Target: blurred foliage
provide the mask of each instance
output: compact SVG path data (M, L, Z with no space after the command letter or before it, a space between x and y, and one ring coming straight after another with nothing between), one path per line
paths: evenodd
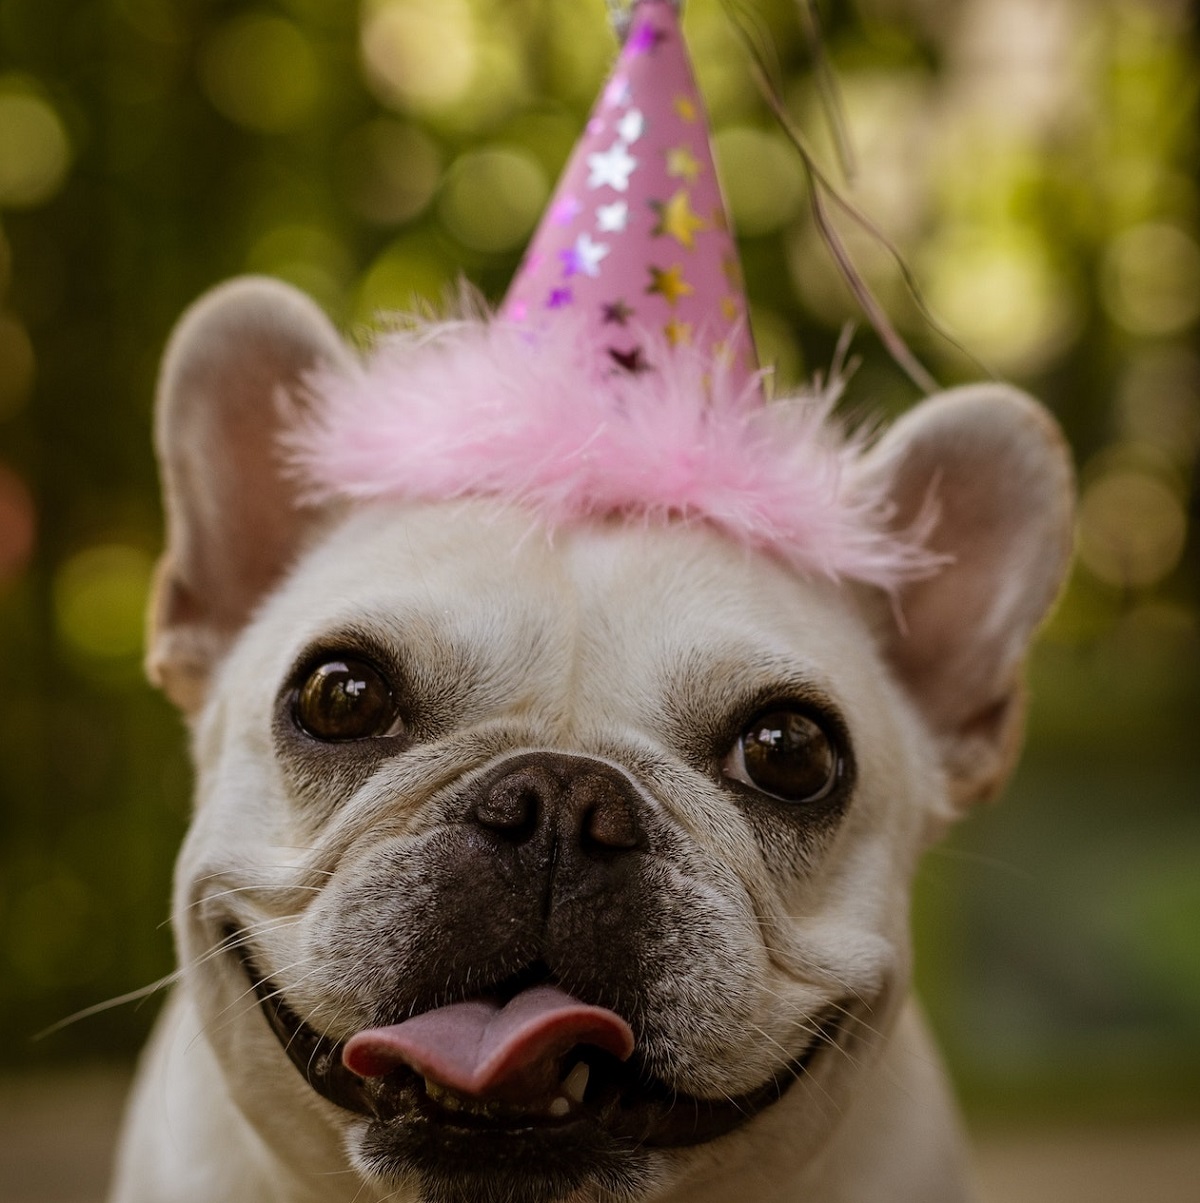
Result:
M272 272L308 290L348 329L364 327L381 309L440 299L461 273L498 300L589 108L615 46L597 0L0 0L0 1015L6 1064L131 1054L154 1008L118 1007L35 1043L29 1037L66 1014L144 985L170 970L167 906L171 862L186 819L189 782L180 723L139 677L140 618L161 533L149 425L156 360L173 319L204 288L239 271ZM1200 656L1197 537L1200 430L1200 214L1195 17L1183 0L860 0L819 6L855 156L847 193L900 246L931 307L969 356L928 327L885 248L849 223L841 230L864 274L924 361L947 384L996 371L1042 396L1060 417L1078 457L1082 492L1078 571L1034 661L1035 706L1027 766L1005 804L973 820L925 865L917 904L923 986L962 1077L984 1099L1046 1095L1195 1099L1200 1075ZM854 305L812 225L802 164L756 92L737 27L771 49L789 110L836 175L832 125L793 0L691 0L685 18L742 247L757 341L785 384L822 370ZM857 412L895 412L915 396L867 331L847 403Z

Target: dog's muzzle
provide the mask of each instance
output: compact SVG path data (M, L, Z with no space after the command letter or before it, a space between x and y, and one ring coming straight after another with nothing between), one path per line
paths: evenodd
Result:
M534 1156L574 1149L599 1161L643 1148L693 1145L714 1139L746 1122L783 1095L825 1049L841 1040L851 1027L849 1008L841 1002L812 1017L807 1043L760 1086L737 1096L713 1099L690 1096L652 1073L639 1051L636 997L627 1017L599 1002L607 982L594 980L595 1000L565 990L561 966L570 965L570 985L580 994L578 965L599 962L596 954L572 961L566 938L557 934L519 970L491 982L474 962L454 966L455 979L440 999L408 1007L402 1021L374 1026L340 1041L321 1035L295 1014L277 985L261 975L239 932L230 933L265 1015L288 1056L313 1089L331 1102L374 1121L372 1139L400 1163L428 1167L466 1139L477 1161L491 1142L501 1163L504 1145L534 1146ZM476 785L466 803L463 837L496 879L520 894L513 915L552 915L561 898L591 897L594 906L634 920L638 874L649 842L643 799L621 771L594 759L535 752L508 759ZM629 994L627 980L615 994Z

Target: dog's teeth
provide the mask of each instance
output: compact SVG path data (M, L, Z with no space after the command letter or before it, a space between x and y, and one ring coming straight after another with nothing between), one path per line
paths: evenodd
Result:
M555 1118L562 1118L569 1114L571 1110L571 1104L568 1098L560 1095L552 1099L548 1107L548 1114Z
M428 1097L442 1107L449 1110L459 1111L464 1109L464 1101L453 1092L426 1078L424 1079L426 1092Z
M587 1063L581 1061L575 1065L563 1082L562 1087L564 1094L570 1099L577 1103L583 1102L591 1068Z

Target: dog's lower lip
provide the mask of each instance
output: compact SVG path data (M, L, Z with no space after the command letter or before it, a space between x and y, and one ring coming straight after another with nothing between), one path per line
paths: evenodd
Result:
M427 1119L449 1127L525 1130L533 1125L559 1131L589 1120L603 1124L615 1136L637 1146L676 1147L704 1143L735 1129L782 1097L798 1078L810 1072L815 1058L825 1049L841 1041L853 1019L847 1007L837 1004L820 1013L813 1022L813 1036L800 1054L759 1087L733 1098L714 1100L677 1093L665 1083L630 1074L621 1089L611 1090L600 1103L576 1104L567 1113L542 1116L502 1112L490 1117L483 1107L457 1108L437 1090L430 1091L416 1072L396 1071L381 1079L363 1079L348 1069L342 1062L342 1043L319 1034L291 1010L278 987L258 971L241 938L233 937L230 941L271 1028L290 1059L313 1090L343 1109L386 1123L419 1104Z

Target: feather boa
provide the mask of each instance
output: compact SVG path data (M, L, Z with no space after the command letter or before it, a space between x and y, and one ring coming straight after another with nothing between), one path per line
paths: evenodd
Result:
M396 498L430 500L490 495L529 507L551 529L591 518L621 515L649 522L706 522L748 546L778 555L799 572L866 583L894 593L902 583L936 572L941 560L923 547L936 516L929 505L913 528L891 530L892 507L883 484L866 485L856 467L870 439L847 432L831 413L841 385L763 402L756 377L744 383L689 348L650 343L648 372L597 374L595 350L576 337L544 342L529 330L496 320L472 319L419 325L383 334L364 362L348 370L323 369L308 377L305 410L284 448L311 500Z

